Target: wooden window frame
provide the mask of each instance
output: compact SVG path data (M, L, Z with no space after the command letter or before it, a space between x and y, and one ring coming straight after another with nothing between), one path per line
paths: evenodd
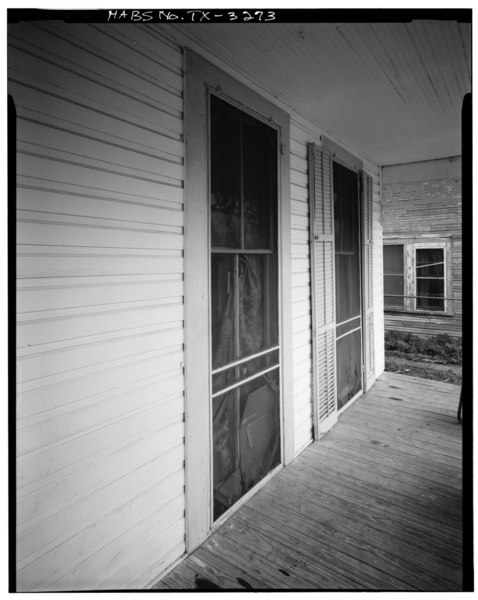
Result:
M436 316L453 316L453 302L449 300L452 295L451 251L451 240L448 238L432 238L425 240L421 240L406 238L383 239L383 246L394 245L402 245L404 254L404 308L398 307L384 306L384 312L392 314L401 313ZM416 278L416 249L443 249L444 253L444 311L434 310L420 309L416 307L416 293L417 289Z
M448 290L447 266L449 261L447 259L447 246L446 242L431 243L427 242L418 242L414 244L413 255L413 268L414 272L413 276L414 294L415 298L413 299L414 303L413 311L417 313L430 313L440 315L449 313L449 307L452 303L448 299L450 296ZM417 267L416 260L417 249L443 249L444 273L443 277L444 281L444 311L421 309L417 308L417 278L416 271Z
M290 184L290 132L289 115L267 100L189 49L185 49L184 71L185 75L185 245L184 250L185 268L185 447L186 551L190 553L207 539L219 522L213 523L211 490L212 474L211 371L210 254L209 159L209 94L213 93L245 112L278 129L279 140L278 195L279 336L281 375L281 464L288 464L294 457L294 413L293 398L291 236ZM248 492L233 508L238 509L250 496ZM258 489L267 477L253 489Z

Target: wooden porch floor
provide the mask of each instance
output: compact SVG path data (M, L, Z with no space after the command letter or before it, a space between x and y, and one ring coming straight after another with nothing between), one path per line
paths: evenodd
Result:
M462 465L461 428L456 417L460 387L385 372L370 391L343 413L337 425L321 440L311 445L241 508L198 549L158 583L154 589L289 589L458 591L462 589Z

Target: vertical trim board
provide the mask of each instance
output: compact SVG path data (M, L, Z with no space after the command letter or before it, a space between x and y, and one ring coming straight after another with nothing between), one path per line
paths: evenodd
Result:
M364 392L369 390L375 379L375 352L374 329L374 293L373 289L374 273L374 234L373 211L373 178L362 170L361 184L362 192L361 196L362 218L363 282L364 298L363 307L365 332L364 333Z

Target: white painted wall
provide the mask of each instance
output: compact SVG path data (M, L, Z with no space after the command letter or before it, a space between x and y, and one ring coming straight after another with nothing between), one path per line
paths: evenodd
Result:
M153 32L134 26L67 25L60 22L21 24L10 26L9 87L17 108L18 146L18 275L17 534L18 590L55 590L142 587L184 552L183 391L183 193L182 50Z
M46 590L142 588L184 554L183 287L183 87L181 43L147 25L75 25L51 22L10 25L9 87L18 111L18 484L17 557L19 590ZM294 420L296 454L312 440L312 372L307 142L320 143L320 131L272 96L271 100L291 114L291 181ZM375 362L378 375L383 369L383 330L379 169L369 164L366 169L374 178L375 274ZM229 72L243 82L244 76Z

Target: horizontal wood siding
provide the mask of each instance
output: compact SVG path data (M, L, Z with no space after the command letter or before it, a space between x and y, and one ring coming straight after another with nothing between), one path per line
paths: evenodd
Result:
M9 41L9 89L17 108L18 152L17 359L18 381L17 425L17 561L19 590L62 590L140 588L184 553L183 298L183 192L182 51L146 25L74 25L51 21L11 25Z
M383 224L384 240L400 242L405 239L424 242L434 240L450 241L451 255L446 258L451 261L451 298L448 302L451 314L445 315L387 312L385 316L385 329L426 335L433 335L444 333L461 338L462 328L462 224L461 163L458 157L451 159L391 167L384 167L383 202Z
M313 438L312 372L312 335L310 263L309 228L307 143L312 137L291 120L291 141L290 145L291 157L292 265L293 337L293 354L295 451L300 452Z
M422 336L431 336L445 334L455 337L461 337L461 321L456 318L435 317L429 314L423 315L399 313L395 314L390 312L385 314L385 331L397 331L405 333L410 333Z

